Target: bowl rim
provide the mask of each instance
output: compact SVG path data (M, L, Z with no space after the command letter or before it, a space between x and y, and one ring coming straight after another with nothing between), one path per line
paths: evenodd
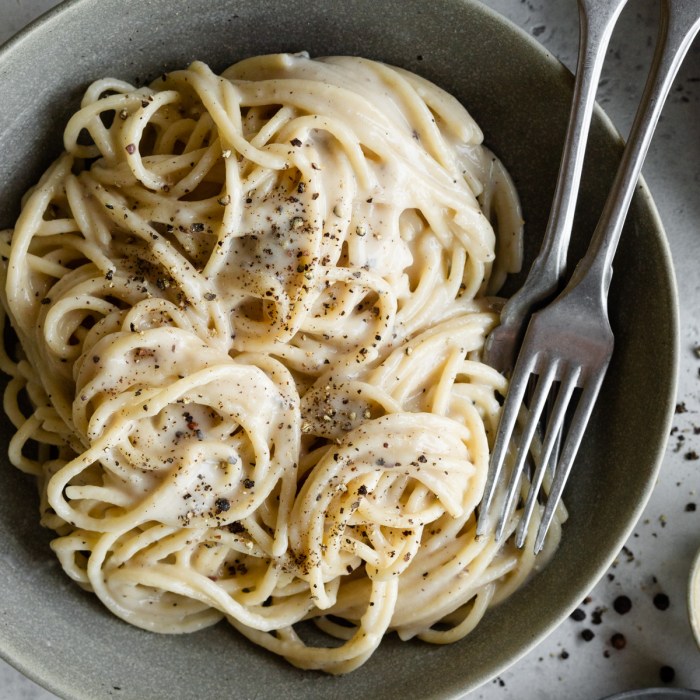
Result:
M680 325L678 291L668 238L655 203L644 178L640 176L635 195L643 199L650 221L650 227L654 229L661 254L659 265L668 274L672 336L668 338L671 363L668 369L670 381L665 395L656 399L665 406L665 421L659 428L659 434L668 436L672 421L678 382L680 355ZM633 531L654 489L660 472L667 441L660 439L654 453L649 455L649 478L625 525L619 528L614 547L602 558L592 574L576 588L570 597L577 600L588 592L605 573ZM562 609L559 614L551 617L550 622L521 646L518 653L475 674L473 682L459 686L445 687L444 694L429 697L459 698L466 692L482 685L518 662L565 620L576 605L572 604L569 609ZM456 0L461 4L473 8L490 21L505 29L547 63L550 71L559 71L562 75L561 80L573 80L571 73L558 58L529 33L496 10L477 0ZM60 21L66 13L96 4L98 0L63 0L59 4L48 10L26 25L0 46L0 71L3 64L20 45L32 39L34 34ZM37 684L57 694L65 694L68 689L44 676L31 657L17 650L7 649L4 643L0 647L0 657ZM607 136L622 142L622 137L607 113L596 103L593 117L599 121ZM700 551L696 560L696 567L700 572ZM700 629L694 630L700 646ZM89 697L81 694L74 697ZM82 690L74 687L71 691Z

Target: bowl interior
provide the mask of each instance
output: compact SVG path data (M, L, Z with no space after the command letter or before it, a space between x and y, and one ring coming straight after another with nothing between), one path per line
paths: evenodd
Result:
M374 698L456 697L490 678L517 659L567 615L603 573L627 537L653 485L667 434L675 389L678 320L674 280L664 235L648 191L641 185L634 200L616 260L610 305L617 350L566 493L570 514L561 546L552 562L521 591L489 613L474 633L455 645L439 647L387 638L361 671L339 678L298 671L245 641L225 625L187 636L162 636L141 631L117 620L64 576L48 547L50 536L37 525L37 500L32 482L9 466L2 447L0 506L0 557L5 573L1 599L0 653L32 678L64 697L181 698L212 696L310 698L364 696L370 688ZM270 52L308 50L312 55L353 54L381 60L418 72L458 96L484 129L487 143L502 158L518 185L527 224L527 255L531 260L546 224L572 92L572 76L530 38L484 7L466 0L443 0L429 4L418 0L350 0L316 3L293 0L153 0L125 5L121 0L72 0L40 21L0 52L0 137L1 227L12 225L21 195L60 150L62 127L87 85L97 77L111 75L144 83L161 73L200 58L219 70L246 56ZM579 256L592 232L621 152L620 140L603 114L596 112L571 255ZM2 445L10 439L7 421L2 421Z

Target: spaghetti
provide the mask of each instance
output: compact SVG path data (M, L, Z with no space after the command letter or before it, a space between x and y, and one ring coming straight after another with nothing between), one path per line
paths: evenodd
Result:
M485 337L496 321L494 296L508 273L520 267L522 221L516 193L503 165L482 143L481 130L456 100L421 77L367 59L284 54L246 59L217 76L203 62L162 76L146 88L107 78L91 85L64 132L65 151L26 196L16 226L0 235L3 264L2 301L22 346L16 359L4 358L6 411L17 429L9 448L12 463L39 480L42 524L58 533L52 545L66 573L122 619L147 630L176 633L198 630L225 618L245 636L298 666L342 674L364 663L388 631L437 643L452 642L471 631L488 608L518 587L534 567L532 551L474 536L475 520L506 380L479 360ZM334 641L309 639L305 619Z

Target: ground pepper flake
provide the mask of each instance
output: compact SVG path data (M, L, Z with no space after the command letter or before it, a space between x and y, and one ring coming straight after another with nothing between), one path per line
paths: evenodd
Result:
M629 597L625 595L620 595L615 599L613 603L613 607L616 612L621 615L627 614L632 608L632 603Z
M217 511L217 513L229 511L230 507L230 503L229 499L225 498L217 498L215 502L215 506Z
M583 630L582 629L581 636L585 642L590 642L595 636L595 635L593 631L587 628Z
M626 645L626 639L624 635L620 633L616 633L612 635L610 640L611 644L615 649L620 650L624 649Z
M670 599L665 593L659 593L654 596L653 601L654 606L659 610L664 611L668 609L670 605Z
M605 611L605 608L598 608L592 612L591 618L592 624L597 625L602 624L602 616Z
M665 683L670 683L674 681L675 675L675 670L672 666L665 665L660 668L659 673L660 680Z

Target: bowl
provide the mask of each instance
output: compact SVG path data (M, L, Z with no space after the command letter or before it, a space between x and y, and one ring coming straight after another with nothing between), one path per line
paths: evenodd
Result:
M63 698L190 698L210 696L312 698L366 696L385 698L456 698L502 672L562 621L604 573L630 533L654 485L673 413L678 355L678 312L674 277L665 236L650 194L642 182L635 196L616 260L610 303L611 322L616 334L616 352L565 495L570 512L560 547L551 562L515 595L489 612L477 629L461 642L442 647L388 637L361 670L337 678L298 670L248 643L225 625L188 635L162 636L139 630L116 619L63 575L49 548L50 534L39 527L34 485L1 457L3 486L0 495L0 558L4 572L0 602L0 654L25 674ZM0 135L1 227L13 224L22 194L60 150L62 128L91 81L106 74L142 83L199 58L219 70L246 56L279 51L309 51L311 55L352 54L385 61L419 73L460 98L484 130L486 141L504 161L520 192L527 229L526 259L532 259L544 230L555 181L572 92L572 75L532 39L495 13L472 1L367 0L309 3L298 0L150 0L146 3L117 0L71 0L34 23L0 51ZM571 252L580 257L594 227L621 153L621 140L606 116L596 109ZM8 421L2 421L2 443L10 440ZM510 292L522 282L522 274L509 281Z

